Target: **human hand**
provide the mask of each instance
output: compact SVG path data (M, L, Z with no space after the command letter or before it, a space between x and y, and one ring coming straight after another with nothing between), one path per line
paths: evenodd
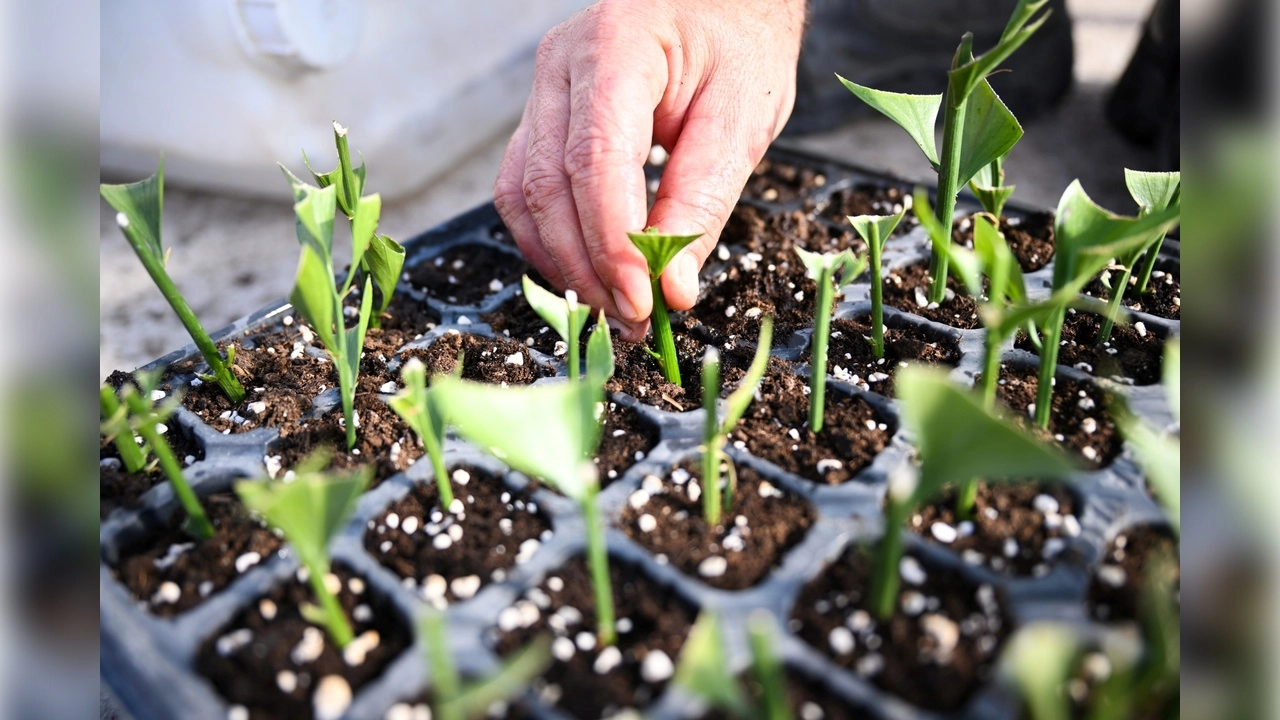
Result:
M654 224L667 234L705 234L675 257L661 281L665 298L671 309L689 309L697 299L699 268L711 252L748 177L789 117L795 98L795 75L804 18L804 0L601 0L550 31L539 46L533 88L522 119L507 148L495 186L495 204L525 256L554 286L574 289L581 299L617 320L625 340L642 340L653 304L645 261L626 234ZM652 211L647 210L643 165L655 141L671 154Z

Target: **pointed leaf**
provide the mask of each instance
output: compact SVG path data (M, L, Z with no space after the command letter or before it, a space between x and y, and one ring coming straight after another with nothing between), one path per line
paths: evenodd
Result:
M333 221L336 209L335 190L331 187L321 189L304 183L295 183L296 179L284 168L286 175L290 177L295 196L296 234L301 245L312 247L328 266L331 262L332 252Z
M766 371L772 343L773 318L767 315L761 322L760 334L757 343L757 349L750 366L739 386L727 399L726 414L722 424L721 434L726 435L731 432L746 411L753 399Z
M296 274L294 287L289 297L289 301L315 330L327 348L336 348L335 321L335 290L333 286L333 278L329 268L311 245L304 245Z
M161 233L163 201L164 161L163 157L155 174L141 181L128 184L100 184L100 194L118 213L117 222L136 253L140 255L146 253L163 264L164 252L161 243Z
M426 388L426 366L416 358L412 358L402 367L401 376L404 386L398 393L387 400L388 404L420 438L435 438L437 444L443 442L445 425L435 394Z
M857 232L869 246L876 245L883 247L883 243L890 237L903 218L907 210L905 206L897 215L874 215L846 216L848 220Z
M998 66L1031 37L1051 15L1051 11L1047 10L1034 20L1029 19L1034 12L1026 13L1026 5L1020 5L1012 16L1010 22L997 45L979 57L968 61L949 71L948 93L955 98L967 98L979 83L996 70ZM1042 5L1038 3L1028 3L1036 5L1036 11Z
M353 379L359 376L359 369L363 345L371 315L373 296L371 279L366 278L361 297L361 303L356 326L346 330L346 355L344 359L347 363ZM344 392L355 392L354 381L350 388L343 388Z
M381 294L381 301L377 311L378 316L386 311L395 293L405 259L405 248L387 235L374 235L363 259L371 275Z
M987 217L979 216L974 217L974 249L984 266L988 277L994 277L998 274L1006 279L1003 289L991 288L992 293L1001 292L1006 299L1018 303L1026 298L1025 283L1019 264L1003 237Z
M1049 0L1019 0L1001 36L1001 40L1006 39L1023 28L1039 10L1047 4Z
M604 384L613 376L615 369L615 361L611 338L603 310L601 309L595 327L588 340L587 351L587 382L593 386L603 388Z
M673 682L704 700L712 707L726 711L738 717L749 717L751 704L732 673L730 662L724 647L724 641L719 619L714 611L704 610L699 616L681 650Z
M904 420L915 436L921 459L920 479L913 498L913 504L928 501L947 485L976 477L994 480L1012 477L1064 477L1074 470L1072 463L1055 447L1042 441L986 410L980 398L951 384L945 372L914 366L901 369L898 376L898 396L902 404Z
M873 108L888 117L905 130L921 149L929 161L936 166L939 162L935 137L936 119L943 100L943 95L919 95L896 93L871 89L851 82L838 75L840 82L856 96Z
M571 327L580 333L590 315L590 308L575 302L572 313L568 300L542 287L525 275L522 279L523 294L528 304L566 343L570 341Z
M868 262L866 257L854 257L851 251L846 251L847 255L838 258L833 270L833 275L837 289L848 285L867 270Z
M353 268L358 267L373 239L380 218L381 206L381 197L376 194L371 196L360 198L357 203L352 221L352 251L351 264Z
M324 474L308 469L295 468L295 477L289 481L242 481L235 484L236 493L249 509L263 516L270 525L283 533L300 557L316 561L322 566L327 566L327 544L346 521L372 477L373 467L367 466L353 472Z
M673 235L660 233L656 227L650 227L639 233L628 233L628 236L646 259L651 279L656 279L661 275L666 266L677 253L702 235L701 233L687 236Z
M1176 204L1137 218L1120 216L1102 208L1092 201L1076 179L1065 191L1058 206L1055 224L1055 264L1053 284L1055 289L1063 288L1074 280L1085 277L1085 283L1103 268L1113 258L1130 257L1150 242L1154 234L1166 232L1177 225L1181 206Z
M1024 134L1017 120L992 89L987 81L983 80L977 84L966 102L958 180L958 187L967 184L978 172L1006 155Z
M1180 172L1146 172L1132 170L1125 168L1125 183L1131 195L1140 208L1145 213L1166 208L1173 202L1180 189Z
M347 137L347 129L335 121L333 125L335 136L335 143L339 160L339 172L342 180L338 196L338 203L349 218L354 216L363 191L363 173L357 175L353 169L349 152Z
M1003 213L1003 209L1015 190L1017 186L1006 186L990 187L979 184L978 175L970 182L969 187L985 210L995 216L999 216Z

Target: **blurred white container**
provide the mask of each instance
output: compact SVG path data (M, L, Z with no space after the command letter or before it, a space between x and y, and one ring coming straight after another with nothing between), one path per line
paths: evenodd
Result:
M536 47L544 32L589 2L584 0L486 0L479 2L388 0L116 0L101 5L101 162L104 173L141 177L154 171L160 153L166 156L166 178L189 185L233 192L287 196L287 186L275 164L280 160L299 172L304 149L322 172L333 166L332 123L336 119L352 129L352 149L362 153L371 166L371 188L390 198L417 190L478 147L515 126L528 92Z

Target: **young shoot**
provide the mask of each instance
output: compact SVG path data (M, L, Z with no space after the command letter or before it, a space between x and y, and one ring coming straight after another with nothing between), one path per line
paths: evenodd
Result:
M981 167L969 182L969 187L985 210L997 223L1001 216L1004 207L1015 190L1016 186L1004 186L1003 158L998 158L988 165Z
M162 405L156 406L151 398L158 384L159 372L146 373L135 373L136 386L125 382L118 395L106 384L100 390L100 402L103 412L101 432L115 442L123 460L127 457L126 467L133 473L144 469L147 450L138 446L134 440L135 435L141 437L169 481L186 515L184 530L199 541L213 536L214 529L196 494L183 476L180 463L164 436L161 425L174 412L179 402L178 396L173 396Z
M117 211L116 221L138 258L181 322L210 368L210 375L203 378L217 383L223 392L234 405L244 400L245 391L230 369L234 362L234 349L230 347L225 360L169 276L166 269L168 254L161 243L164 179L164 163L162 158L157 173L144 180L129 184L100 184L101 196Z
M402 368L401 377L405 387L387 401L389 405L419 437L432 464L441 506L448 509L454 498L450 480L445 467L443 453L446 420L444 410L435 393L426 389L426 368L418 358L410 358Z
M952 385L943 371L913 366L898 371L897 386L904 422L915 438L920 464L918 473L899 467L889 478L886 496L886 524L876 559L871 590L872 612L883 621L892 616L899 587L899 568L902 551L902 526L915 508L935 498L945 487L980 477L993 481L1017 477L1065 478L1075 467L1058 449L995 415L975 394Z
M600 643L611 646L617 639L603 524L596 501L599 488L598 469L591 460L601 436L605 384L613 373L613 351L603 312L588 341L586 375L583 380L521 387L504 387L461 380L449 375L433 379L432 392L447 410L449 421L463 437L489 452L515 470L540 479L579 504L586 524L588 562L594 587Z
M810 426L814 433L821 432L824 416L827 355L834 287L844 287L866 269L866 260L861 258L855 259L851 251L847 250L837 253L811 253L797 246L795 250L817 285L817 295L815 311L815 321L812 339L810 414Z
M851 216L847 218L854 228L867 244L869 249L869 263L871 271L872 333L871 343L872 350L876 358L884 358L884 343L882 266L882 255L884 244L904 217L907 208L905 202L903 210L893 216L875 216L871 215Z
M996 46L980 56L973 56L973 36L969 32L964 35L952 61L945 95L915 95L887 92L864 87L837 76L846 88L870 106L893 120L911 136L937 171L939 180L936 215L949 225L953 217L958 191L985 168L990 176L993 162L998 164L1021 138L1023 131L1016 119L991 88L987 78L1045 22L1051 11L1038 14L1048 0L1019 0ZM948 266L947 256L935 253L931 269L933 281L928 300L940 303L944 301ZM935 144L935 128L939 111L943 111L943 144L940 156Z
M550 635L539 636L503 663L495 673L478 681L464 683L458 673L448 641L444 615L433 608L429 608L424 616L420 626L432 680L433 702L433 717L439 720L479 720L487 715L490 707L497 703L509 701L521 693L550 666L552 660Z
M677 385L681 385L680 369L669 317L661 284L661 276L666 266L677 253L702 235L701 234L684 236L661 234L656 227L650 227L639 233L628 233L629 238L646 259L651 283L653 301L652 322L657 351L649 351L659 362L664 379Z
M1124 268L1119 281L1110 285L1110 303L1097 339L1098 345L1108 341L1135 268L1139 262L1143 263L1138 279L1139 293L1147 292L1149 279L1168 230L1160 230L1152 234L1149 242L1133 249L1117 259L1118 264ZM1178 202L1180 194L1180 172L1142 172L1125 169L1125 181L1130 193L1139 206L1139 217L1144 217Z
M704 610L692 628L682 650L673 682L678 686L698 696L712 707L746 720L791 720L792 716L783 668L775 649L777 631L773 617L763 611L755 611L748 617L747 626L752 657L751 678L759 688L759 698L753 697L746 692L732 673L719 617L714 611Z
M713 347L707 347L703 362L703 402L706 415L702 461L703 490L702 494L705 521L712 527L720 525L723 508L731 508L737 485L735 468L732 460L724 452L727 437L747 410L765 374L771 349L772 333L772 317L765 317L762 322L756 350L752 363L740 385L727 399L725 416L719 419L717 411L717 400L720 388L720 365L719 352ZM723 463L727 466L728 480L722 501L720 483L720 469Z
M580 334L590 314L590 308L579 303L575 292L571 290L566 291L564 298L560 298L531 280L526 274L522 279L523 294L530 307L554 330L567 345L567 363L569 378L573 382L579 379L580 374L579 343Z
M262 480L236 482L235 490L245 506L262 517L288 541L305 569L319 607L307 605L301 608L307 621L323 626L336 644L343 649L353 638L353 631L337 598L325 583L330 571L329 542L345 523L373 475L373 467L367 466L351 472L327 474L322 471L329 461L328 452L315 452L293 468L294 477L287 481Z
M1081 647L1075 630L1062 622L1039 621L1019 630L1010 641L1001 658L1000 665L1001 675L1022 693L1030 720L1068 720L1072 717L1070 700L1065 688L1079 659Z

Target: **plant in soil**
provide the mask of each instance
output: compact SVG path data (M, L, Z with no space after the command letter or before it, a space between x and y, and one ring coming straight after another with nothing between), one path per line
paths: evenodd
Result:
M731 672L718 614L704 610L691 630L682 650L674 678L674 682L707 702L710 706L727 712L736 717L751 720L790 720L792 716L783 669L775 650L776 626L771 616L762 611L753 613L748 619L749 642L752 654L751 677L760 689L758 699L748 695Z
M531 280L526 274L522 279L523 294L530 307L558 334L567 346L567 367L570 381L578 381L580 374L580 334L590 314L590 308L579 304L576 293L568 289L562 299Z
M703 400L705 414L702 466L704 518L711 527L720 525L723 508L732 508L737 485L736 472L733 462L724 452L727 437L747 410L764 376L768 363L772 338L772 317L766 317L762 322L754 358L739 386L727 399L725 416L718 418L717 401L720 391L720 357L717 348L709 346L706 350L702 366ZM720 478L722 462L727 469L728 478L722 498Z
M906 130L938 172L937 216L949 224L953 216L958 192L984 167L998 182L999 172L990 170L992 163L998 163L1021 138L1023 131L1017 120L992 89L987 78L1043 24L1050 14L1047 10L1037 16L1048 0L1019 0L996 46L980 56L974 57L972 32L964 35L952 61L945 95L914 95L886 92L863 87L836 75L848 90ZM944 302L948 267L947 256L934 253L931 271L933 281L929 297L930 302ZM942 155L938 153L935 143L935 127L939 110L944 111Z
M235 491L246 507L262 516L268 524L283 535L290 544L305 569L319 607L305 605L300 609L308 621L324 627L337 645L344 648L354 639L353 631L333 590L326 584L330 571L329 542L346 521L372 477L373 467L365 467L352 472L327 474L322 471L329 461L329 452L318 451L307 457L292 470L293 476L286 481L242 481L235 484Z
M130 472L138 472L144 468L148 451L155 455L156 461L170 483L187 517L183 529L193 537L201 540L213 536L214 529L197 496L182 474L181 465L163 434L161 424L174 412L181 399L173 397L158 408L151 399L159 378L159 372L150 373L140 372L135 375L136 384L124 383L117 395L108 384L100 388L100 403L102 415L101 433L115 443L123 461ZM140 447L133 439L139 436L146 445Z
M230 369L234 362L234 349L229 349L225 360L167 273L166 267L168 256L162 245L162 229L164 174L163 158L156 173L144 180L129 184L100 184L101 196L117 211L116 221L144 267L180 320L210 368L210 375L203 378L216 382L233 404L238 403L245 397L245 391Z
M997 220L1001 217L1004 207L1017 187L1012 185L1004 186L1005 175L1003 167L1004 157L1000 157L979 169L969 183L969 188L977 198L985 211Z
M423 638L432 682L434 719L443 720L476 720L485 716L496 703L504 703L522 693L533 680L542 674L551 664L551 637L541 635L505 661L497 671L483 679L464 683L453 661L443 614L433 609L428 609L420 625L420 633Z
M648 351L659 362L663 376L670 383L681 385L679 362L670 320L661 285L661 276L665 268L678 252L702 235L701 234L685 236L663 234L655 227L650 227L639 233L628 233L629 238L645 257L650 277L653 301L653 309L651 317L657 351Z
M844 287L866 269L866 261L861 258L855 258L850 250L825 254L811 253L797 246L795 250L817 285L817 295L812 343L811 376L811 395L810 428L816 433L821 431L824 418L827 351L829 341L834 281L835 287Z
M614 370L612 343L602 312L587 345L586 375L582 380L525 387L503 387L462 380L451 376L436 377L432 390L448 410L449 421L461 435L516 470L544 481L579 504L585 518L591 576L597 605L599 642L607 646L617 641L604 528L596 500L599 489L598 469L591 459L600 441L605 394L604 387Z
M892 616L899 587L903 524L914 508L930 501L950 485L968 482L977 476L991 480L1012 477L1065 477L1075 467L1060 451L993 414L978 397L951 384L941 371L909 366L898 374L897 389L905 423L915 437L920 463L918 474L901 467L891 474L886 495L885 529L877 553L871 592L872 611L883 621Z
M1109 340L1132 276L1139 262L1143 263L1137 278L1138 292L1147 293L1149 280L1167 231L1163 229L1152 233L1149 241L1116 258L1117 262L1123 269L1119 280L1108 286L1111 298L1105 319L1095 341L1100 345ZM1180 189L1180 172L1141 172L1125 168L1126 187L1139 206L1139 218L1179 203Z
M871 215L851 216L847 219L868 245L871 275L872 329L871 345L875 358L883 358L885 350L883 312L882 254L885 241L889 238L904 217L908 203L904 203L903 210L893 216L879 216Z
M400 416L419 437L431 462L442 508L450 508L454 499L450 479L445 467L443 446L446 422L445 412L436 394L426 389L426 367L417 357L411 357L402 367L401 376L405 386L398 393L387 400L388 405ZM455 369L460 373L463 365L460 361Z

